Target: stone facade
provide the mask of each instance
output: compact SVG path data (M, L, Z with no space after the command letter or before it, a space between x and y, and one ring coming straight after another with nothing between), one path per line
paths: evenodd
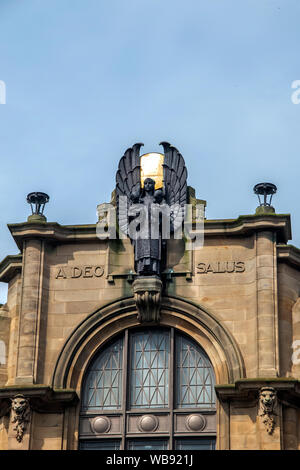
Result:
M189 335L205 350L212 363L216 377L217 407L217 449L300 449L300 366L295 349L300 336L300 251L287 243L291 236L289 215L262 214L227 220L205 220L204 246L198 250L186 251L183 240L169 240L167 248L167 268L163 276L161 299L160 324L172 327ZM100 241L96 235L96 225L62 226L56 223L31 221L8 226L21 254L5 258L0 266L0 280L9 285L7 302L0 310L0 338L4 359L0 365L0 449L78 449L79 412L83 376L92 356L109 338L126 329L139 325L133 291L134 269L133 248L128 240ZM18 442L12 416L11 400L18 394L29 400L30 408L22 439ZM265 387L273 389L276 396L276 411L260 412L260 391ZM265 422L274 418L274 428L269 432Z

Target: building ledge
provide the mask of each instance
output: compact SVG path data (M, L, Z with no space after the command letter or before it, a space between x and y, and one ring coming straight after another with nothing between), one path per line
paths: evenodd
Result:
M57 243L62 242L73 242L100 241L96 233L96 224L82 225L67 225L63 226L56 222L22 222L24 223L8 224L8 227L19 249L22 251L23 247L23 241L27 239L33 239L35 238L49 240Z
M30 405L31 409L38 412L47 413L62 412L67 406L71 406L77 403L78 399L76 391L72 389L54 389L45 385L40 385L17 385L2 387L0 389L0 417L9 413L11 405L11 400L14 396L19 394L23 395L30 400Z
M300 249L299 249L292 245L288 245L278 244L277 247L277 258L279 262L285 262L292 266L297 268L300 269Z
M285 243L291 239L291 229L290 214L263 214L259 215L253 214L255 215L241 215L236 219L229 219L205 220L204 224L205 232L205 236L245 236L254 232L261 231L275 230L278 235L278 242Z
M283 377L284 378L258 378L253 378L241 379L232 384L219 384L215 386L215 389L218 397L221 401L242 402L248 406L254 406L258 399L259 391L262 387L273 387L277 392L278 397L283 403L298 407L300 406L300 381L296 379Z
M1 261L0 266L0 282L8 282L14 277L17 272L21 272L22 268L22 254L17 254L19 255L9 255L7 256Z
M261 215L243 215L235 219L204 220L204 226L205 236L211 237L216 236L246 236L258 231L265 230L276 231L278 235L278 243L285 243L291 239L290 214L263 214ZM96 224L82 225L61 225L55 222L22 222L24 223L9 224L8 227L16 243L21 251L23 247L23 240L28 239L36 238L48 240L55 243L82 242L92 242L96 241L101 242L96 233Z

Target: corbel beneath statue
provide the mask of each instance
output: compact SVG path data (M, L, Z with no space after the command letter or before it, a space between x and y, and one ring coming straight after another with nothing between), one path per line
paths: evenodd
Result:
M158 277L154 276L150 276L148 277L138 277L133 283L133 290L136 306L138 313L137 317L139 322L142 323L150 322L159 323L160 319L161 296L162 286L162 281Z

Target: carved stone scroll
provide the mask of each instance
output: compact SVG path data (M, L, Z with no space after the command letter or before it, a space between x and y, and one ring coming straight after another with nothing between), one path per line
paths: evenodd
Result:
M148 322L154 322L158 323L160 320L160 307L161 299L162 281L157 277L140 277L134 281L133 288L134 296L138 313L138 319L141 323Z

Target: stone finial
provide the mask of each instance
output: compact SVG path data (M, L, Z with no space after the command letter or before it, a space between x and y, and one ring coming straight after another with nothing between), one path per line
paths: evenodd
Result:
M22 443L24 433L28 424L30 420L30 409L29 400L23 395L19 394L14 396L11 400L11 422L16 424L13 430L16 431L16 438L19 443Z
M277 398L277 394L276 390L272 387L262 387L259 392L259 404L258 415L262 420L262 421L266 427L268 434L272 434L274 430L276 419Z

